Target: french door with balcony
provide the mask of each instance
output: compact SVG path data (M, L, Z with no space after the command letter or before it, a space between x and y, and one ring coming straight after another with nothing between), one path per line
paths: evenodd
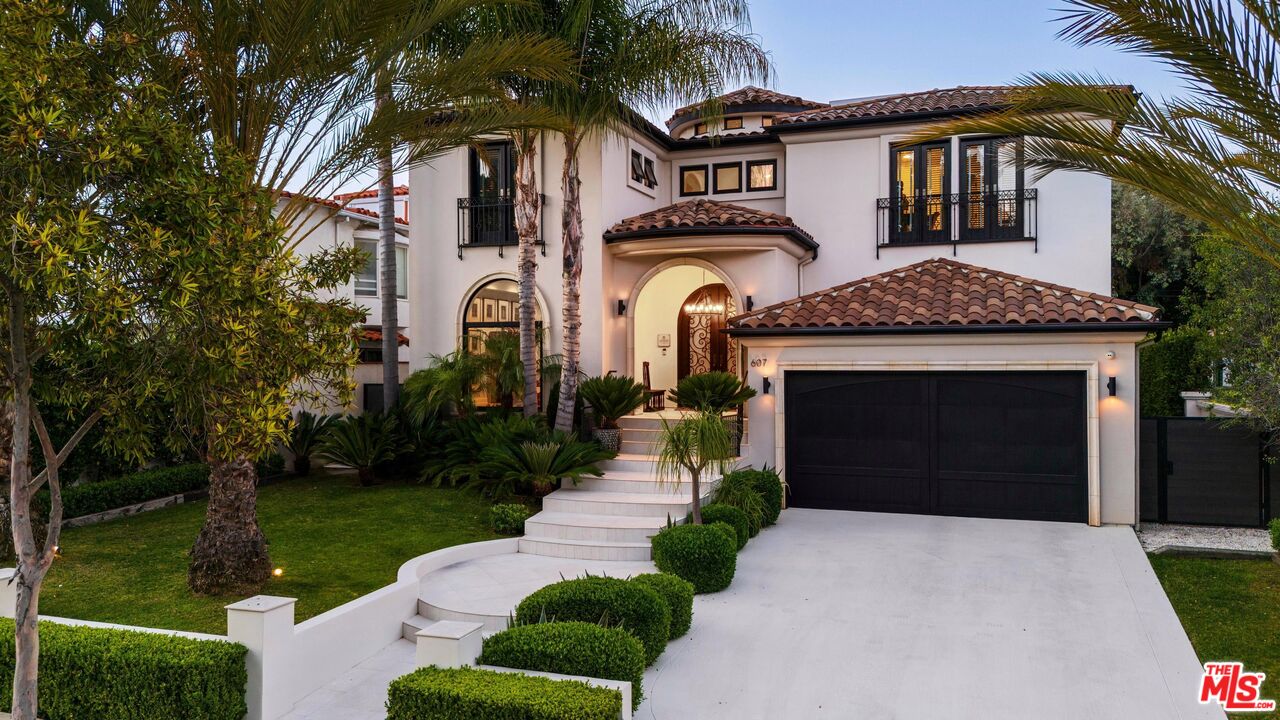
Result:
M893 147L891 163L891 195L890 244L900 244L951 242L950 207L948 202L950 167L950 142L943 142Z
M1019 138L1009 137L967 139L960 141L961 173L961 192L958 199L959 210L960 240L974 241L1019 239L1026 236L1023 219L1023 197L1022 146Z
M517 241L514 219L514 186L515 156L511 142L495 142L471 150L470 187L468 220L470 232L470 244L489 245L513 245Z

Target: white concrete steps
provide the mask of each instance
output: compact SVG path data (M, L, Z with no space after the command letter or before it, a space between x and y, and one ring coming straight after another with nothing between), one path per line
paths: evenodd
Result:
M560 489L543 498L543 512L578 513L619 516L683 517L692 510L692 498L655 493L639 493L611 492L580 489ZM708 493L704 492L704 504Z
M643 516L623 516L549 512L545 511L526 521L525 529L526 535L538 538L615 543L647 543L652 536L666 526L666 518Z
M553 557L571 558L585 560L630 561L645 561L651 559L651 543L647 539L641 542L625 542L590 540L579 540L527 535L520 539L520 552Z
M680 481L672 480L661 482L655 479L652 473L637 471L608 471L605 476L597 478L592 477L584 478L576 488L580 489L613 492L636 493L651 493L678 496L691 497L691 484L687 475L683 475ZM713 488L718 482L718 478L703 479L701 484L704 490Z
M402 636L411 641L416 641L416 632L426 626L442 620L460 621L480 623L484 626L483 633L487 635L508 629L509 614L493 615L471 612L452 610L436 606L422 599L418 599L418 614L402 623Z

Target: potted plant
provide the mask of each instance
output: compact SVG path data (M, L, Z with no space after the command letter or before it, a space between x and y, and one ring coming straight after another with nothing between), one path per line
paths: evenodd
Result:
M296 415L283 445L293 455L293 471L300 476L309 475L311 468L311 456L316 450L331 424L338 418L334 415L319 416L304 410Z
M612 457L613 453L605 451L594 443L580 441L572 434L554 432L546 439L490 446L483 451L480 473L502 479L503 496L520 487L529 485L536 496L543 496L553 491L558 480L568 479L577 484L584 475L599 476L604 474L597 463Z
M615 452L620 448L621 431L618 425L619 419L631 413L645 403L647 393L644 385L627 376L607 375L586 379L579 388L579 394L591 408L595 425L593 436L605 449Z

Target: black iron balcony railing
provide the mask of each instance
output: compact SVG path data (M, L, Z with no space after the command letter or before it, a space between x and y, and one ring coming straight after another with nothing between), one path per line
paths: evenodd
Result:
M497 247L501 258L504 247L518 245L518 237L515 225L514 200L502 198L495 199L464 197L458 199L458 258L462 259L464 249L471 247ZM545 257L546 251L540 226L537 243ZM545 211L546 197L541 196L542 205Z
M910 245L975 243L1020 240L1034 241L1038 252L1037 227L1037 189L934 195L903 196L877 199L877 257L881 247Z

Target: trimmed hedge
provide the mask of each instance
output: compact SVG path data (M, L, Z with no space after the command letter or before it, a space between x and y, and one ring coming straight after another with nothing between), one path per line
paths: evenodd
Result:
M500 504L492 506L489 511L489 523L492 530L498 534L507 535L522 535L524 531L524 523L530 516L530 510L524 505L512 503L513 504Z
M752 475L755 487L765 505L764 521L765 526L775 525L782 509L783 495L783 485L780 475L773 469L767 466L760 470L753 469L744 471Z
M207 488L209 481L209 467L203 464L191 464L144 471L119 478L69 487L63 490L64 517L70 519L183 493Z
M432 666L393 680L388 691L386 720L616 720L622 709L621 693L615 690L590 686L585 683L470 668L443 669Z
M709 525L677 525L663 530L652 538L653 560L660 571L676 575L692 583L697 594L715 592L726 589L731 583L736 570L735 532L727 526L728 533Z
M131 720L240 720L246 712L245 691L247 680L244 646L227 642L198 640L161 634L41 622L40 627L40 654L39 701L41 719L52 720L79 720L91 718L127 718ZM0 621L0 706L7 708L11 705L14 667L14 621Z
M527 625L544 622L582 621L611 627L620 626L635 636L645 647L645 665L651 665L664 650L670 631L671 613L662 597L655 591L643 585L616 578L589 576L551 584L527 596L516 608L515 625Z
M651 573L632 577L632 582L640 583L655 590L665 601L671 613L671 621L668 639L675 639L687 633L692 623L694 588L691 583L675 575L667 573Z
M704 524L713 524L721 522L728 524L734 529L736 546L739 551L744 548L750 537L749 523L746 515L742 510L729 505L718 503L713 503L701 509L702 520Z
M631 682L633 710L638 707L642 699L642 685L645 668L645 649L636 637L622 628L611 628L591 623L575 621L516 626L485 639L477 664L490 665L519 669Z
M710 523L707 526L717 530L723 534L734 546L737 550L737 540L738 536L735 528L727 522L721 521Z
M1275 552L1280 553L1280 518L1277 518L1270 521L1269 528L1272 547Z

